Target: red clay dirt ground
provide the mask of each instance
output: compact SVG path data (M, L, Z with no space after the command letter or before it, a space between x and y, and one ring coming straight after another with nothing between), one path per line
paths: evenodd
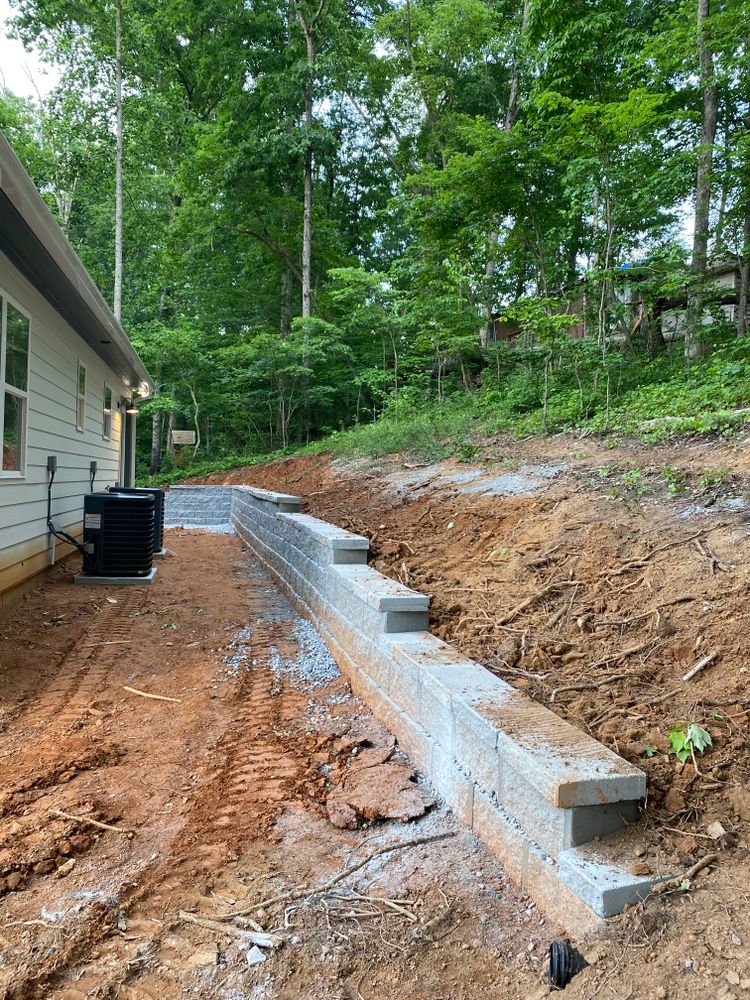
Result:
M174 554L162 561L153 587L87 588L72 585L73 561L53 569L43 583L0 617L0 994L3 1000L175 999L187 996L217 1000L433 1000L490 996L509 1000L539 993L549 941L561 933L512 883L480 843L441 806L348 686L312 628L299 619L234 536L170 530L166 543ZM334 883L336 877L370 858L360 869Z
M744 939L750 919L748 836L750 817L750 700L748 693L750 604L748 440L704 441L654 446L562 436L522 441L501 436L486 444L481 464L448 461L428 466L398 456L375 460L332 460L325 456L298 457L206 477L208 483L248 483L300 495L306 511L370 537L373 566L431 597L431 629L647 771L650 790L639 829L643 839L633 863L659 871L665 865L685 871L713 854L717 858L675 892L655 898L613 922L598 961L565 990L570 997L734 997L750 991L750 960ZM708 731L714 744L682 765L669 752L669 730L691 721ZM687 682L683 675L703 662L703 668Z

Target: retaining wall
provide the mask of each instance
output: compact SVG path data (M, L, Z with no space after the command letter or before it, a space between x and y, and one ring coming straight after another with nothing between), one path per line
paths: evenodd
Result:
M230 520L233 486L172 486L165 496L165 526L207 526L227 524Z
M544 908L578 932L599 928L602 919L647 896L657 878L631 875L632 854L623 849L618 832L637 817L639 800L646 794L646 777L639 769L428 632L428 597L387 578L367 565L369 540L301 513L299 497L246 487L233 487L230 518L240 536L304 614L313 621L357 692L466 825L470 826Z

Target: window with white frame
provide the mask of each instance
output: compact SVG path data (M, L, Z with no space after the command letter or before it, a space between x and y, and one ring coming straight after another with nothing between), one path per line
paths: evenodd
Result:
M30 318L14 305L0 291L0 474L22 475L24 471L28 392L29 343Z
M104 387L103 404L103 420L102 435L105 440L109 440L111 436L112 426L112 391L105 383Z
M78 361L77 376L76 420L76 430L83 432L85 428L86 379L86 368L80 360Z

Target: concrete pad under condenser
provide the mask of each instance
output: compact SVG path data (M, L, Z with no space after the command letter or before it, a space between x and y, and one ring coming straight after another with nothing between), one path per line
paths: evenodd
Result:
M166 547L162 547L161 549L153 553L153 558L161 558L167 555L168 551Z
M157 570L154 566L146 576L139 577L121 576L99 576L83 573L76 574L74 577L74 584L91 585L116 586L127 586L150 585L154 580L157 574Z

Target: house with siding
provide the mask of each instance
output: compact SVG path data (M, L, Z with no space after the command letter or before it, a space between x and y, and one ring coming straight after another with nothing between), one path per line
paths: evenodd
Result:
M84 495L91 490L117 485L131 485L134 477L136 400L148 398L154 387L146 368L1 132L0 135L0 603L6 602L38 573L72 551L72 546L55 539L48 528L49 465L56 465L51 500L51 519L57 529L81 538Z

